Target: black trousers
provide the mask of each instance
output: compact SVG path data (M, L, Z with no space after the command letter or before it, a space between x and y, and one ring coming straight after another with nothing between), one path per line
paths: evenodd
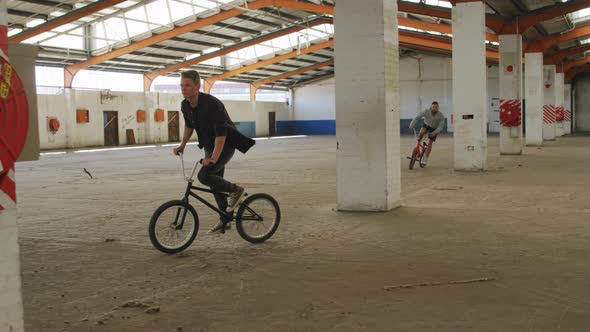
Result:
M231 160L235 152L235 148L231 147L225 147L216 163L212 165L200 167L201 168L198 174L198 180L203 184L210 187L213 191L222 192L233 192L236 185L224 179L224 173L226 164ZM214 196L218 206L221 211L226 211L228 204L227 197L216 193ZM212 154L212 151L206 151L206 158L210 158ZM223 219L224 215L220 215L220 219Z

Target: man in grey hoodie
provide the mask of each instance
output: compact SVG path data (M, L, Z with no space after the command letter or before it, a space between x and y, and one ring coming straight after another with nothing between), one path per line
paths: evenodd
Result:
M429 142L428 143L428 147L425 153L424 164L426 164L432 150L433 142L436 141L437 135L443 130L445 122L445 118L443 114L439 110L439 105L437 101L433 101L430 108L426 109L418 114L410 123L409 128L412 129L416 123L420 118L424 118L424 124L420 131L419 140L420 142L424 135L428 133Z

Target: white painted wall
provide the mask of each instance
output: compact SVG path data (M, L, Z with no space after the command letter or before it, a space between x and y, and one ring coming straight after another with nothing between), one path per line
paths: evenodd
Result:
M75 90L67 89L58 95L38 95L39 129L41 149L79 148L83 147L104 146L103 111L118 111L118 119L119 141L121 145L127 144L126 129L133 129L136 143L141 144L163 143L168 141L168 111L180 111L182 95L152 92L148 93L128 92L111 92L113 98L101 100L100 92L95 90ZM229 114L233 121L251 121L256 122L256 136L268 136L268 112L276 112L276 120L289 120L291 116L291 109L287 103L280 102L223 101ZM90 116L89 123L76 123L76 108L88 109ZM49 131L47 120L51 116L56 116L60 122L60 130L54 134ZM165 121L157 123L154 119L154 113L157 108L165 109ZM139 108L146 111L146 121L142 123L137 123L136 112ZM184 120L180 119L180 136L184 130ZM195 134L191 140L197 139Z
M586 76L576 80L574 84L575 94L575 115L571 115L575 117L575 130L578 132L590 132L590 76Z
M432 101L437 100L444 115L449 119L452 112L452 58L427 55L417 55L413 57L405 57L400 60L400 95L401 119L411 119L420 111L430 106ZM330 120L335 119L335 106L334 77L319 82L294 89L294 107L293 120ZM497 66L488 66L487 73L487 82L488 108L491 113L491 98L499 96L499 72ZM449 129L452 130L452 125L449 120Z

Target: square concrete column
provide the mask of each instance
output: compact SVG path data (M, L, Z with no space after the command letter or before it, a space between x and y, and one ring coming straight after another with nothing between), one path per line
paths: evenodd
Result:
M22 300L21 293L20 260L18 240L18 231L16 219L16 204L6 195L0 190L0 203L5 209L0 211L0 331L24 331ZM14 179L14 172L11 170L9 176Z
M571 134L571 83L570 85L569 83L564 85L564 109L565 107L564 114L564 126L565 134Z
M70 149L76 148L80 146L78 138L77 126L76 117L76 97L74 89L70 88L64 88L64 95L65 107L67 111L65 118L65 124L64 124L66 135L66 147Z
M454 138L454 169L461 171L481 171L486 169L487 159L487 134L486 130L487 108L486 56L485 37L486 28L485 23L485 6L483 2L458 3L452 10L453 38L452 42L453 52L452 58L453 70L453 92Z
M556 105L555 86L555 78L556 70L555 65L544 65L544 102L543 125L543 140L556 140L556 131L555 126L556 114L555 109Z
M525 134L525 141L527 146L541 146L543 143L543 119L544 97L543 72L543 53L525 53L525 90L524 94L526 102L525 123L526 127Z
M18 240L17 218L16 203L14 200L14 187L16 179L12 161L6 165L7 158L0 158L0 170L3 174L2 186L0 188L0 221L0 331L4 331L17 332L24 331L22 298L21 291L20 258ZM0 1L0 46L3 56L8 56L7 15L7 8L6 1ZM3 111L9 112L13 112L17 110L7 108ZM9 107L12 103L6 103ZM4 74L1 79L5 79ZM4 160L4 166L1 160ZM4 115L0 117L4 119Z
M499 76L500 92L499 96L500 100L500 154L515 155L522 154L523 141L522 118L522 37L519 35L500 35L499 39L500 43L500 67Z
M337 161L337 209L349 211L385 211L398 206L400 197L400 142L399 107L399 60L396 0L370 0L360 1L346 0L339 2L335 9L335 74Z
M564 73L556 73L555 78L555 88L556 108L555 106L556 112L556 136L559 137L565 135L564 122L564 117L565 119L564 113L565 109L564 108L564 94L565 90L564 81Z

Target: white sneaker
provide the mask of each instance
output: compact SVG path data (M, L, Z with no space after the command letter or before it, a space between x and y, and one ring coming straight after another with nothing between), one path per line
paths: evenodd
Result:
M227 211L231 212L232 211L239 205L240 201L240 200L243 196L245 192L245 189L241 187L236 185L236 190L233 192L229 194L229 198L228 207Z
M422 161L422 165L425 165L423 166L427 165L428 157L425 156Z

